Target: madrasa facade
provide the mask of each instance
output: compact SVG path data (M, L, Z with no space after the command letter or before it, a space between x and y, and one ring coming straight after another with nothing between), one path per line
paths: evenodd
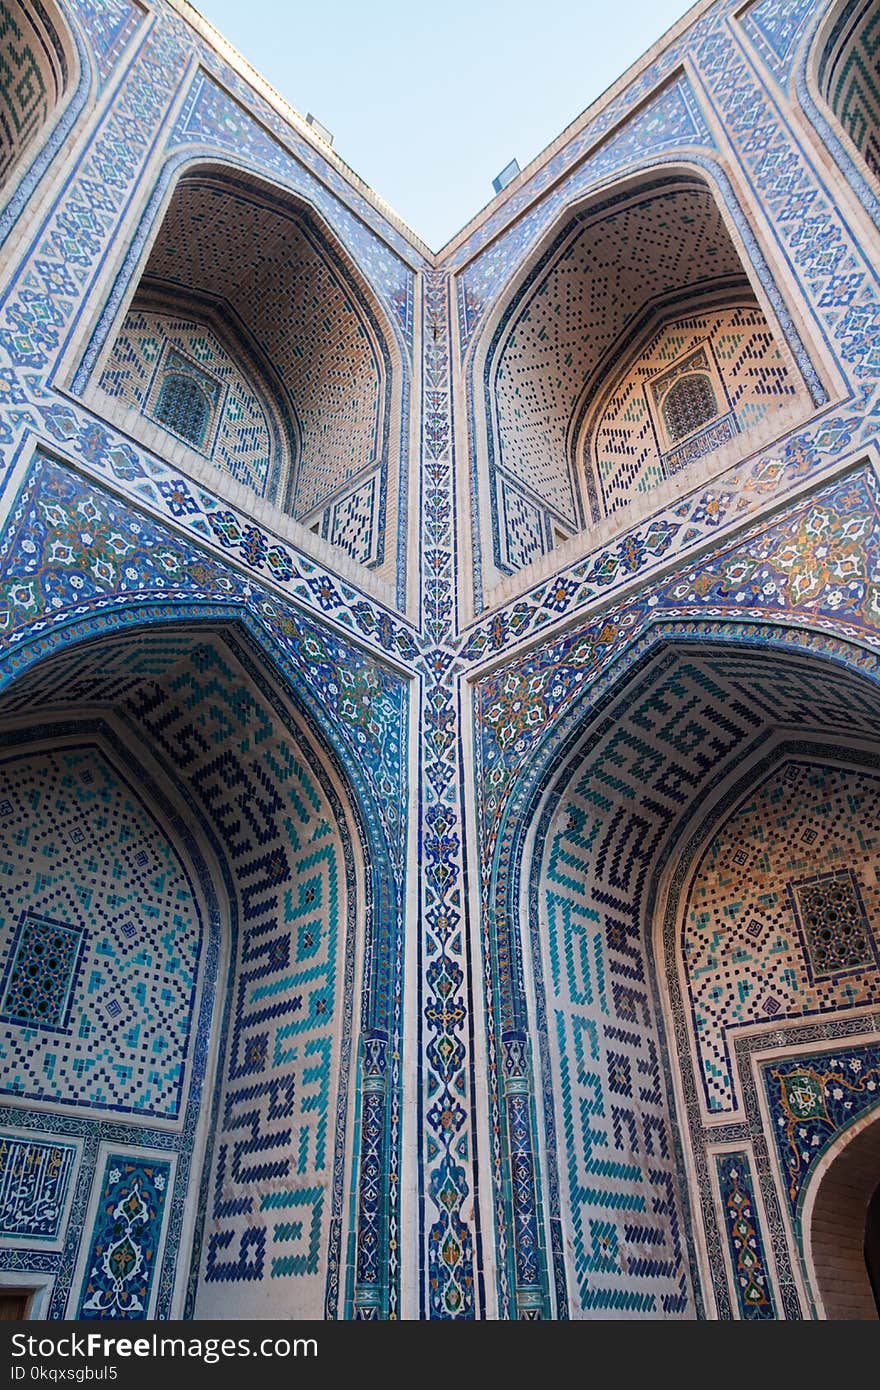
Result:
M2 0L0 7L0 297L0 1296L4 1317L31 1319L870 1319L880 1285L880 496L880 4L873 0L703 0L436 254L339 158L324 127L290 108L184 0Z

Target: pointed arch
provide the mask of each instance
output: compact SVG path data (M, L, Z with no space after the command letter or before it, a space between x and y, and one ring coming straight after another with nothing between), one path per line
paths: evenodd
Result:
M162 453L181 438L158 429L154 405L170 360L216 399L214 428L207 449L179 456L181 464L222 491L224 473L244 485L251 493L293 519L390 583L397 578L396 538L388 533L388 517L396 517L402 484L399 466L406 443L400 408L405 394L403 355L395 331L365 279L316 209L301 196L239 164L188 157L170 161L164 170L74 379L76 388L108 418L120 420Z
M869 1219L876 1223L876 1194L880 1180L880 1112L876 1106L837 1135L822 1158L804 1194L802 1223L805 1267L820 1316L830 1320L874 1320L880 1316L875 1252L872 1279L866 1249ZM871 1232L876 1247L876 1231Z
M706 159L689 164L661 163L608 185L566 212L509 284L468 354L474 394L472 457L475 492L483 488L490 501L477 536L486 587L536 561L573 536L605 522L612 514L636 515L650 508L651 492L673 474L722 469L808 413L822 393L751 233L745 247L742 215L722 175ZM700 351L716 397L716 415L672 448L654 395Z
M0 712L5 727L75 732L91 721L131 766L153 766L185 809L174 824L188 823L221 885L205 956L213 971L193 1044L189 1096L182 1124L164 1138L150 1130L114 1130L116 1155L141 1164L166 1149L171 1170L151 1169L170 1184L167 1213L154 1231L158 1253L150 1316L218 1315L234 1287L237 1309L252 1307L254 1316L344 1316L358 1298L345 1256L360 1173L354 1090L360 1031L388 1038L390 1003L381 993L389 971L378 969L373 950L394 955L395 885L375 836L374 821L339 758L276 663L277 654L256 627L248 634L236 611L197 622L169 606L164 623L145 613L76 632L68 631L60 647L19 664L19 678L4 686ZM90 1240L98 1239L97 1188L123 1169L88 1144L65 1246L74 1284L54 1289L53 1316L75 1316L90 1268ZM388 1296L384 1261L375 1271L379 1309ZM373 942L377 893L383 905L382 945ZM102 909L99 895L88 911L87 932Z
M723 801L749 766L799 738L833 747L832 761L847 758L840 743L863 743L880 752L880 701L876 661L848 644L804 631L737 626L724 641L723 632L687 623L687 636L673 624L648 631L542 739L538 752L521 769L488 865L483 910L488 927L487 977L495 981L488 1025L496 1046L515 1029L531 1049L537 1116L535 1148L540 1158L536 1219L552 1256L548 1271L556 1308L575 1316L625 1316L627 1307L648 1316L703 1309L728 1317L736 1303L720 1265L706 1266L699 1253L720 1239L714 1200L696 1200L711 1187L706 1145L714 1117L701 1100L705 1064L692 1062L693 1003L682 971L676 913L666 905L682 891L682 845L703 849L705 828L694 828L693 812ZM634 1217L625 1233L614 1200L602 1201L602 1185L613 1172L615 1192L660 1174L662 1152L674 1176L669 1194L652 1209L663 1214L653 1249L679 1252L656 1265L639 1255ZM742 1018L731 1000L725 1026L768 1028L799 1014L796 1005L760 1012L769 991L756 989ZM649 1285L675 1265L683 1281L678 1297ZM845 988L827 1010L859 1008ZM773 1253L790 1285L790 1256L778 1245ZM638 1058L626 1042L654 1051Z

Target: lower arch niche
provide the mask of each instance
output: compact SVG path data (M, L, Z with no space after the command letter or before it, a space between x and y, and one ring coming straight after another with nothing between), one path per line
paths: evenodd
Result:
M880 991L877 936L880 847L880 709L873 685L821 659L734 644L670 642L655 647L569 737L566 754L544 772L541 800L521 823L521 911L526 933L520 1015L534 1013L545 1183L541 1196L554 1263L556 1307L574 1317L645 1316L809 1317L808 1287L791 1265L797 1218L788 1201L787 1116L769 1089L776 1065L762 1056L783 1056L777 1088L791 1096L799 1060L847 1039L847 1067L876 1066L875 1052L855 1046L872 1028ZM748 1304L731 1272L724 1184L736 1166L737 1199L750 1201L761 1270ZM756 1146L770 1147L773 1178L756 1161Z
M353 846L360 832L338 772L282 684L232 628L165 627L86 643L37 665L3 699L0 912L0 1085L0 1188L6 1247L44 1241L51 1280L49 1317L228 1317L232 1295L238 1317L320 1318L340 1312L350 1159L356 920L364 918L366 895ZM15 1226L14 1215L33 1197L41 1230Z

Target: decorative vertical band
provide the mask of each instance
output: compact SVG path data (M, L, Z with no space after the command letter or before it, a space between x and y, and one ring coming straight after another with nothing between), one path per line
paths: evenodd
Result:
M765 1245L754 1200L754 1188L749 1157L743 1150L716 1155L716 1164L724 1217L724 1224L733 1273L734 1299L741 1318L751 1320L776 1319L772 1286L765 1253Z
M537 1193L532 1126L532 1111L528 1069L528 1048L525 1032L518 1030L507 1030L502 1035L504 1086L513 1211L516 1315L521 1320L538 1320L546 1316L546 1301L543 1252L541 1246L537 1204Z
M357 1320L378 1320L386 1312L384 1296L387 1284L384 1256L388 1248L387 1238L383 1238L387 1222L384 1195L386 1112L386 1074L388 1037L386 1030L369 1030L363 1038L361 1141L355 1298L355 1316Z

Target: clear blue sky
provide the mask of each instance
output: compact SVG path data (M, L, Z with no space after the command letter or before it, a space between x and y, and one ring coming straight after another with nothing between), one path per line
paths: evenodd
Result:
M514 156L523 168L690 7L685 0L483 0L441 0L436 6L392 0L332 0L328 3L289 4L289 0L201 0L196 7L303 116L310 110L333 133L336 152L434 249L438 249L492 197L491 181Z

